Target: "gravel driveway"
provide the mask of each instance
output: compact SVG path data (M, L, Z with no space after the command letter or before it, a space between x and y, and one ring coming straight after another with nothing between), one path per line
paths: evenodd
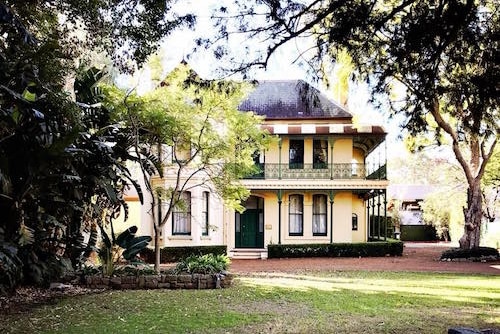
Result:
M417 272L421 271L444 272L487 274L500 275L500 261L484 263L479 262L459 261L454 261L444 262L439 260L441 253L447 249L452 248L453 245L441 243L416 243L406 242L403 251L403 256L397 257L338 258L309 258L287 259L247 260L233 260L229 270L234 273L263 272L292 272L308 270L360 270L383 271L412 271Z

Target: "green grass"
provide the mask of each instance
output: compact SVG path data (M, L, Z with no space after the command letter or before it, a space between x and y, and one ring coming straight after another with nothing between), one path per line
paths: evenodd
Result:
M42 306L27 313L0 317L0 332L5 333L260 333L445 333L449 327L463 326L481 329L500 327L500 276L422 273L358 272L323 272L296 274L267 274L239 277L232 288L220 290L184 290L112 291L99 294L68 298L51 305Z

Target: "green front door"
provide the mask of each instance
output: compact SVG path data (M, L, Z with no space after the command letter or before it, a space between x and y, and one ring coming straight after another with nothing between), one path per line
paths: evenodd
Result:
M263 248L264 237L262 216L263 212L259 209L247 209L244 213L237 215L240 217L236 221L235 246L238 248Z

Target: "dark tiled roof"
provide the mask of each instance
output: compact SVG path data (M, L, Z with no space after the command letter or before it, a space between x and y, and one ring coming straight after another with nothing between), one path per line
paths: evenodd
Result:
M242 111L252 111L257 114L264 116L268 119L315 118L352 118L352 115L339 105L329 99L318 90L302 80L289 80L285 81L263 81L257 82L256 87L239 106L238 109Z

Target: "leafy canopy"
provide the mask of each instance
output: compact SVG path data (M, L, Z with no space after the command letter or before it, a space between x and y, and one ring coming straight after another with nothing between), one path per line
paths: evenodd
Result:
M172 198L175 205L175 194L195 184L210 187L232 207L240 208L238 202L248 196L248 190L241 186L238 180L255 172L253 157L254 153L263 149L271 139L260 128L261 118L251 113L242 113L236 109L249 87L242 83L226 81L209 81L201 79L183 62L166 77L156 89L142 96L132 92L127 93L112 87L105 88L107 97L107 106L113 110L116 120L124 122L136 130L137 142L140 147L139 151L157 155L158 161L162 163L155 172L159 175L163 168L167 170L177 170L177 182L163 194L164 198ZM164 145L158 152L158 144Z

